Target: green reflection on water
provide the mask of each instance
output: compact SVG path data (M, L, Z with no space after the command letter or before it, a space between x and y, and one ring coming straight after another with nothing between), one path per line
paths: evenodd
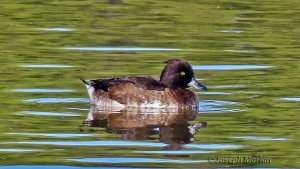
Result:
M89 0L77 1L2 0L0 8L0 33L1 60L0 65L1 117L2 121L0 125L1 149L42 150L26 152L0 152L2 157L0 164L7 165L19 164L54 165L98 165L109 166L113 164L76 163L65 159L80 158L106 158L110 157L123 158L128 157L179 160L206 160L210 157L233 155L259 155L272 157L272 162L265 164L241 164L237 166L258 167L299 167L299 101L291 101L283 98L299 98L299 52L300 25L299 14L300 4L297 0L278 1L210 1L125 1L120 0L100 1ZM197 78L203 78L202 82L208 86L222 86L210 89L209 93L199 93L199 98L205 101L210 100L235 102L239 104L227 105L207 105L204 112L191 122L207 121L209 125L194 136L194 144L224 144L243 145L238 149L217 149L214 153L171 156L162 154L137 154L138 151L159 151L163 148L133 147L94 147L14 144L11 142L42 141L72 141L119 140L121 135L108 132L103 128L79 128L88 113L89 104L85 102L62 102L54 103L24 102L24 100L47 98L55 98L63 100L70 98L83 99L87 98L86 90L78 78L102 78L126 75L152 75L159 76L163 66L162 62L171 58L180 58L188 60L193 66L210 65L261 65L267 68L227 70L199 70L195 72ZM148 167L223 167L229 165L204 163L164 164L154 163L118 164L120 166ZM134 51L130 50L106 51L86 51L70 50L75 47L106 47L180 49L175 51ZM5 133L57 133L76 134L92 134L91 136L66 138L48 137L44 134L32 135L13 135ZM20 114L20 112L55 112L76 114L76 116L52 116L32 114ZM73 92L18 92L18 89L63 89ZM214 113L215 108L242 110L237 112ZM246 138L271 138L266 140ZM38 67L31 67L25 65L38 65ZM13 144L2 144L9 142Z

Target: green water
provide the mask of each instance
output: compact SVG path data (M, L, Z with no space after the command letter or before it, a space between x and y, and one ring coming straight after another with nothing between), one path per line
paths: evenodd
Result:
M36 166L38 168L50 166L69 168L76 166L137 167L171 167L188 168L211 167L300 167L299 158L300 153L299 144L300 62L299 58L300 48L300 2L296 0L225 1L154 1L114 0L104 1L86 0L82 1L2 0L0 4L0 92L1 108L0 139L0 165L23 168ZM132 120L141 123L136 128L116 127L108 116L104 116L91 127L81 125L86 120L90 108L88 96L79 78L103 78L127 75L152 75L158 78L164 65L162 62L172 58L180 58L189 61L193 66L197 78L209 88L208 92L195 91L200 99L200 110L190 118L184 119L176 125L159 123L143 126L147 122L163 119L154 112L130 112L126 114L112 115L125 125ZM248 156L270 158L271 162L261 163L214 163L208 159L223 157L240 157ZM194 133L189 133L189 127L206 122L207 126ZM166 119L172 117L172 112L164 112L162 116Z

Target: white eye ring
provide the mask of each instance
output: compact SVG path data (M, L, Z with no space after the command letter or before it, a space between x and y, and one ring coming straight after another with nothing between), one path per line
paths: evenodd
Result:
M186 74L183 70L181 73L180 71L180 75L184 76Z

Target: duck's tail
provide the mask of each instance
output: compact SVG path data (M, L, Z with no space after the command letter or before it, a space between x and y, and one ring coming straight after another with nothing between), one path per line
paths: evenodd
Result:
M95 90L95 88L94 88L89 80L84 80L84 79L80 77L80 79L85 85L87 89L88 93L89 96L92 102L93 102L93 94Z
M89 85L91 84L86 80L84 80L81 76L80 79L84 84Z

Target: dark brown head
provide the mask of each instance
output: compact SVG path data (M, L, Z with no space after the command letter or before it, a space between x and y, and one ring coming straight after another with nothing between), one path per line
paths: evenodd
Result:
M190 64L187 62L183 60L177 59L172 59L165 62L163 63L167 63L160 77L160 81L169 87L174 88L184 88L193 87L197 89L207 90L207 88L196 80L194 76L194 73Z

